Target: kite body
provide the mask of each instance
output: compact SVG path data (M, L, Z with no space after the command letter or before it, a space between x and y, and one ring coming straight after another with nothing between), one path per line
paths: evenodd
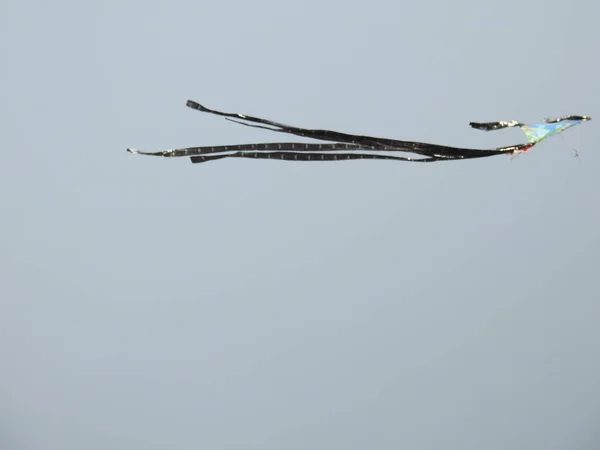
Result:
M129 148L126 151L139 154L166 157L189 157L193 163L197 163L230 157L265 159L276 159L292 161L333 161L359 159L395 160L413 162L428 162L469 159L487 157L502 154L514 155L528 150L541 141L592 118L585 116L568 116L555 119L545 119L543 123L525 124L515 121L504 121L483 123L471 122L472 127L480 130L491 131L511 127L520 127L527 139L527 143L492 149L470 149L445 146L441 145L343 133L330 130L305 129L239 113L228 113L207 108L194 101L188 100L187 106L195 110L225 117L229 120L242 125L324 141L334 141L327 143L299 143L283 142L193 147L173 149L155 152L145 152ZM396 155L399 152L416 154L422 157L416 158Z
M504 128L513 127L520 127L526 137L528 142L535 144L553 135L558 134L567 129L586 121L591 120L589 116L567 116L554 119L545 119L544 122L532 124L526 124L515 121L505 121L485 123L481 123L471 122L470 125L474 128L486 131L491 131Z
M589 119L588 117L576 120L563 120L559 122L549 123L545 122L536 124L524 125L521 128L525 134L528 142L539 142L549 137L562 132Z

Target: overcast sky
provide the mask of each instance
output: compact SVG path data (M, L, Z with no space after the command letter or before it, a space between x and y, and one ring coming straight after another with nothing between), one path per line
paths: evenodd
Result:
M281 140L282 135L240 126L184 107L188 98L218 109L255 115L290 124L449 145L490 148L524 141L517 129L486 133L468 128L468 121L533 120L576 113L598 117L600 2L434 0L417 2L313 0L291 3L273 1L3 1L0 7L0 138L2 157L0 169L0 449L14 450L156 450L160 449L255 450L518 450L598 449L600 445L600 200L600 134L597 122L583 124L515 159L502 156L470 161L419 165L387 161L303 163L233 159L192 166L187 159L161 159L126 154L125 147L153 150L192 145L216 145Z

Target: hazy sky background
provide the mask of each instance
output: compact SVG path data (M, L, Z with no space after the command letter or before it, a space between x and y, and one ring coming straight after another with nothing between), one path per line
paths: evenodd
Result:
M46 2L4 0L0 7L0 140L3 160L0 169L0 450L272 449L551 450L600 449L600 200L600 156L598 122L583 124L511 161L508 157L423 165L387 162L294 163L232 159L204 164L129 155L126 146L152 150L191 145L213 145L280 140L282 135L246 128L184 107L189 98L215 108L252 114L295 125L479 148L514 144L524 140L518 129L486 134L469 128L468 121L531 120L570 113L598 117L600 2L518 1L343 2L339 0L307 1Z

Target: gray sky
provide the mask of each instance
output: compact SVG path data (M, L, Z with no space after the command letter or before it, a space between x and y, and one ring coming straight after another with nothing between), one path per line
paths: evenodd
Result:
M525 450L597 449L600 444L600 291L597 280L600 254L599 131L594 120L547 141L523 156L424 165L369 161L326 163L226 160L204 164L128 155L126 146L152 150L191 145L216 145L279 140L281 135L243 127L185 108L188 97L220 110L252 114L295 125L478 148L515 144L524 140L519 130L485 133L469 129L468 121L522 120L569 114L598 115L599 2L517 1L344 2L332 0L286 3L273 1L81 2L3 1L0 12L1 71L0 262L0 448L12 450L297 449Z

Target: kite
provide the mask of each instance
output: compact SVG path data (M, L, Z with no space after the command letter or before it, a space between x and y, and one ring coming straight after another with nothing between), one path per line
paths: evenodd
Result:
M192 109L224 117L228 120L242 125L319 140L333 142L319 143L279 142L179 148L153 152L146 152L130 148L126 151L136 154L166 157L190 157L192 163L200 163L225 158L275 159L289 161L332 161L361 159L394 160L412 162L429 162L472 159L504 154L515 155L525 152L546 138L560 133L569 128L592 119L587 116L568 116L551 119L544 119L542 123L526 124L515 121L504 121L480 123L471 121L470 126L478 130L490 131L512 127L520 127L528 142L515 145L491 149L475 149L461 148L418 142L403 141L392 139L350 134L328 130L301 128L239 113L229 113L211 109L189 99L186 105ZM422 156L417 158L397 155L396 152L416 154Z

